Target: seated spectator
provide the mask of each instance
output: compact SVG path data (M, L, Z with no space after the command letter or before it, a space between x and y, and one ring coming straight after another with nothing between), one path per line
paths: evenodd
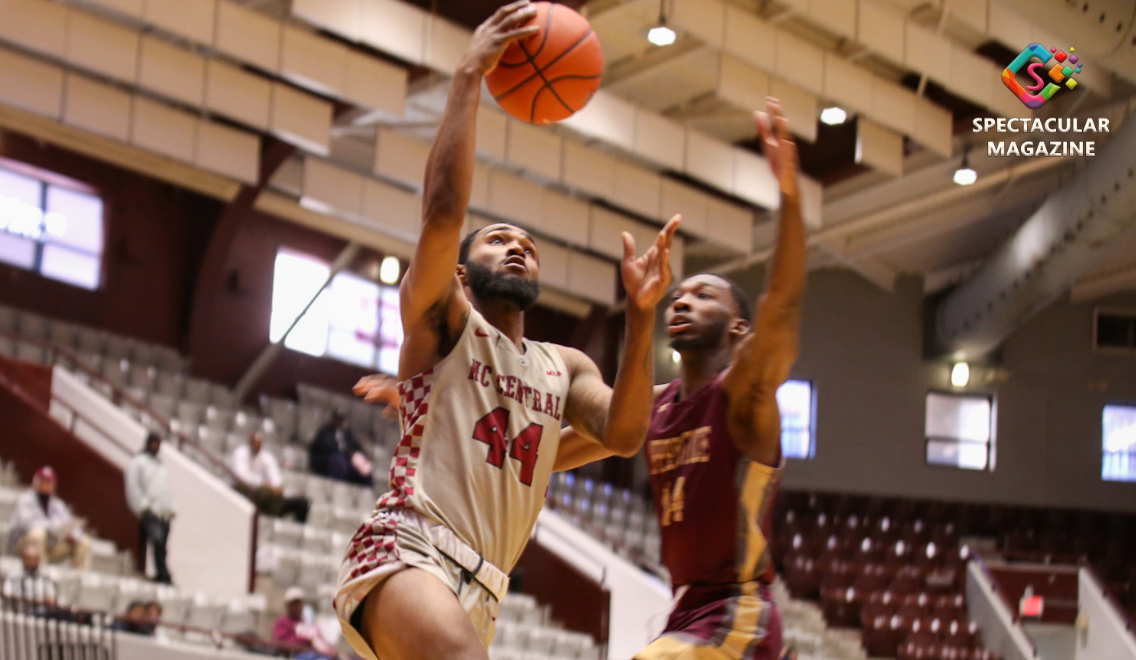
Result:
M272 453L263 448L264 434L260 431L255 431L250 437L248 443L237 447L230 456L229 465L238 480L234 487L255 503L258 508L266 514L275 517L290 515L299 523L305 523L310 506L310 501L303 497L284 497L283 492L283 481L278 461Z
M313 473L338 480L373 487L372 465L353 433L348 427L346 416L341 410L335 410L332 414L331 419L319 429L309 448L309 468Z
M9 525L11 531L9 536L10 550L18 551L26 545L33 545L38 549L40 557L52 562L60 562L69 559L73 567L85 570L91 568L90 539L83 533L81 521L74 517L65 503L55 495L57 480L54 470L49 466L43 466L34 474L32 488L19 497Z
M56 605L56 587L53 581L40 573L41 555L38 545L28 543L21 548L22 572L18 574L7 576L0 593L7 602L8 608L37 616L47 616Z
M153 634L157 624L157 619L151 619L148 607L150 603L139 601L131 601L124 615L116 618L112 628L118 631L149 636Z
M294 586L287 589L284 596L285 606L285 613L276 620L273 627L273 641L293 647L296 651L294 656L295 660L326 660L336 657L337 653L332 645L325 641L314 622L304 620L305 596L302 588Z

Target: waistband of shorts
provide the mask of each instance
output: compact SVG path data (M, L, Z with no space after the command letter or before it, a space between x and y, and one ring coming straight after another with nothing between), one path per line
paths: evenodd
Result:
M693 583L682 586L683 591L679 598L674 610L684 610L695 609L716 602L736 598L743 595L748 591L766 601L772 601L772 596L769 585L762 581L755 580L750 582L724 583L711 584L705 583Z
M474 549L463 541L448 527L425 518L413 510L406 510L403 514L403 524L414 526L440 552L467 571L474 579L491 593L499 603L503 600L508 590L509 576L486 559Z

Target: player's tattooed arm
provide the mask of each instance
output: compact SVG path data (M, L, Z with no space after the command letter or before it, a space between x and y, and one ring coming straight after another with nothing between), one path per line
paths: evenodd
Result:
M797 182L798 171L796 147L776 99L769 99L769 114L754 113L765 153L780 184L781 202L778 238L770 266L767 290L759 300L755 321L755 329L739 346L724 382L730 400L728 418L733 437L745 453L761 463L772 466L778 460L780 447L780 414L776 400L776 390L785 382L798 355L800 319L806 276L807 249Z
M562 354L568 366L572 380L569 390L565 419L581 434L596 441L613 454L628 457L638 452L646 436L650 421L654 380L652 353L656 308L671 283L670 252L673 237L681 221L677 215L660 231L655 243L640 257L636 257L635 241L628 233L623 234L624 251L621 272L627 297L624 351L613 389L607 386L594 362L581 352L574 349L563 349Z
M605 459L614 455L612 452L596 441L585 436L569 426L562 429L560 439L559 448L553 466L553 472L568 471L596 461Z
M528 0L522 0L502 7L477 29L453 79L446 107L427 161L424 186L422 228L413 258L400 287L400 308L407 345L401 367L414 374L428 367L439 357L446 354L443 338L437 335L438 325L431 317L442 316L446 334L461 334L463 314L469 306L455 277L462 231L471 192L475 159L476 121L483 76L494 68L508 44L539 31L539 26L523 24L536 14Z

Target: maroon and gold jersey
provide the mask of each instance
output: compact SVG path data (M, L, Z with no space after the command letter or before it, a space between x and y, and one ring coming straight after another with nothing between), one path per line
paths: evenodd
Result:
M655 506L661 530L662 558L674 586L742 583L756 580L772 582L773 566L768 542L774 497L782 470L764 465L741 453L727 429L727 396L720 376L684 400L680 400L681 380L675 380L656 398L646 446Z

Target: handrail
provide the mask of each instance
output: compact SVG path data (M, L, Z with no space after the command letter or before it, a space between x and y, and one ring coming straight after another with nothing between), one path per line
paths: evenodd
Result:
M97 621L114 633L137 634L112 628L115 622L129 622L123 617L111 612L85 609L72 606L65 607L57 605L46 606L48 611L47 615L28 614L27 610L45 606L44 602L33 599L5 596L0 598L0 613L21 614L35 618L57 619L62 615L70 616L73 623L89 622ZM269 647L289 655L311 651L307 646L281 642L261 637L257 634L241 633L227 633L217 629L208 629L181 624L158 621L155 628L163 628L177 631L181 633L194 633L208 636L218 650L223 648L225 639L241 645L256 645ZM12 604L24 606L11 608ZM339 655L333 655L333 660L338 659Z
M220 468L230 479L237 480L237 476L230 468L225 460L200 443L174 428L170 419L159 414L124 388L108 380L84 359L74 352L54 343L5 331L0 331L0 337L37 346L50 352L51 358L49 362L54 365L60 357L67 363L100 383L109 387L112 393L111 401L120 406L124 402L144 413L161 427L169 437L173 437L179 450L185 446L189 446L215 468Z
M1018 608L1009 602L1008 598L995 579L983 557L976 552L971 554L970 562L981 572L990 588L1010 613L1011 623L1014 627L1019 628L1030 647L1032 657L1038 657L1037 647L1033 639L1025 632L1020 619Z
M0 336L16 341L33 344L49 352L50 363L55 364L62 359L92 379L109 387L112 393L111 402L120 407L124 402L141 411L165 430L167 436L173 438L180 452L189 446L197 456L196 460L201 460L220 470L233 483L240 483L239 479L226 462L202 444L173 428L171 421L158 413L120 386L107 379L76 353L52 343L0 330ZM248 588L249 593L254 590L257 569L256 560L258 545L258 521L260 510L256 509L252 518ZM107 433L97 424L69 406L64 404L72 414L81 417L89 424L129 453L134 453L112 434ZM47 398L52 401L62 401L52 392ZM66 430L74 433L74 425ZM13 358L12 362L21 362Z
M1108 583L1104 581L1092 566L1086 563L1080 567L1085 569L1091 578L1104 595L1109 604L1117 611L1124 622L1128 631L1136 637L1136 621L1124 607L1120 603L1113 592Z

